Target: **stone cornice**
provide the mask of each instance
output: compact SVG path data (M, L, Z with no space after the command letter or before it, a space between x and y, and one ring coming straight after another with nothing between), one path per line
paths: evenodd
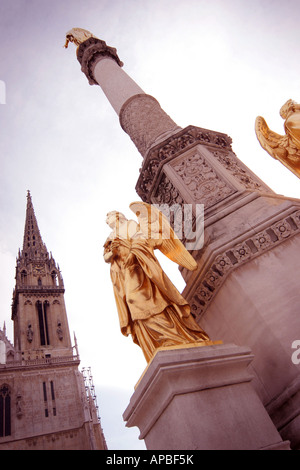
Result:
M65 290L64 288L57 286L24 286L15 289L13 293L12 306L12 314L11 318L14 320L17 310L18 303L19 299L19 294L24 294L28 297L32 296L39 297L59 296L60 294L64 294Z
M104 57L108 57L114 59L121 68L123 66L123 62L121 62L117 54L116 49L111 47L107 45L105 41L92 37L91 37L79 45L77 52L77 58L81 66L82 72L86 75L90 85L98 85L97 81L94 79L93 72L96 63Z
M22 293L27 294L45 294L45 293L50 295L53 294L57 294L64 293L65 289L61 287L57 286L21 286L23 287L18 287L15 291L16 294Z
M20 370L25 371L25 370L46 368L55 367L55 368L60 367L74 365L79 366L80 362L79 356L58 356L60 357L41 358L26 360L15 361L9 362L0 365L0 374L13 370Z

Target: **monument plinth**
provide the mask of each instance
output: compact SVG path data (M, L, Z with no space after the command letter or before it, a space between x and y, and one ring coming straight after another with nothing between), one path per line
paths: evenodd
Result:
M137 386L128 406L123 415L128 427L137 426L140 430L140 439L144 439L148 450L238 450L289 449L289 443L283 441L251 384L252 377L247 368L253 358L251 351L247 348L229 344L162 351L158 351Z

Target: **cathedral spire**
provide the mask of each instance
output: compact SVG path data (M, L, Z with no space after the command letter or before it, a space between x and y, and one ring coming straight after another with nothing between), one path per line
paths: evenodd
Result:
M25 224L23 241L23 245L22 256L28 259L45 259L48 254L46 246L43 242L39 229L33 206L30 192L28 189L27 196L27 204Z

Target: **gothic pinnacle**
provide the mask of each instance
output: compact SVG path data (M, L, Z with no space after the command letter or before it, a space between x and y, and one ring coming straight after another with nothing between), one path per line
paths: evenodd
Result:
M24 229L23 246L22 255L29 259L36 258L43 258L47 253L47 249L42 240L39 229L33 206L30 192L28 189L27 194L27 203L25 225Z

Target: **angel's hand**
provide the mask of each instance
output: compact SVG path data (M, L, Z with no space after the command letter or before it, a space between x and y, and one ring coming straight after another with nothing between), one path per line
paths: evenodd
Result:
M104 260L106 263L110 263L114 255L113 251L109 250L111 251L104 252L103 258L104 256Z
M157 239L148 239L147 241L152 248L155 249L160 249L161 245L162 247L163 239L161 238Z

